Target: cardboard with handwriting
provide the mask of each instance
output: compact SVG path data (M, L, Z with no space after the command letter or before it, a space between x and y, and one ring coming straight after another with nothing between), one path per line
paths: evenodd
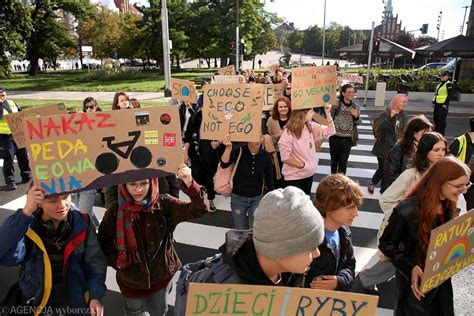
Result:
M64 104L60 103L61 104L56 104L48 105L20 111L15 113L10 114L5 117L8 125L12 133L12 135L18 148L23 148L26 146L25 141L25 136L23 126L23 119L26 117L33 117L50 115L61 114L66 114L67 110Z
M421 286L422 293L426 293L438 286L449 278L474 262L474 209L466 213L453 219L431 231L430 239Z
M340 73L340 77L343 81L347 82L363 84L363 77L358 74L341 72L343 73Z
M196 93L195 84L193 81L177 79L175 78L171 78L171 86L172 98L182 101L193 103L197 103L198 94Z
M336 91L337 87L336 76L336 66L321 66L319 67L300 67L292 69L292 110L318 107L322 107L325 103L336 104Z
M44 188L47 195L99 188L142 179L175 174L183 160L181 137L178 109L175 105L160 107L89 113L78 113L28 118L23 120L30 165L34 182Z
M234 75L236 74L235 67L234 65L230 65L221 68L217 71L219 75Z
M240 79L240 75L214 75L213 78L213 82L211 83L218 84L234 84L234 83L238 84Z
M231 141L259 141L261 134L261 126L264 91L263 85L237 84L210 84L203 87L204 105L202 111L202 121L200 133L201 139L216 140L222 140L226 134L231 134Z
M265 84L264 87L264 106L263 110L266 111L271 111L273 107L275 101L278 97L282 96L287 84Z
M376 315L377 310L378 296L359 294L346 292L276 286L268 286L250 285L190 283L186 307L186 315L253 315L313 315L317 316L338 315L347 315L370 316Z

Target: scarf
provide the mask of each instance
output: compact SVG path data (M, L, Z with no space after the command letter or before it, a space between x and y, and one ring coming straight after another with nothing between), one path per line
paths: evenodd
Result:
M134 224L139 217L140 213L145 212L152 212L153 207L157 202L159 198L158 178L154 178L150 180L149 191L145 199L140 202L135 202L129 192L127 191L126 184L122 184L118 186L118 207L116 225L116 242L118 251L118 255L116 265L118 269L122 269L134 262L140 262L139 254L134 229Z

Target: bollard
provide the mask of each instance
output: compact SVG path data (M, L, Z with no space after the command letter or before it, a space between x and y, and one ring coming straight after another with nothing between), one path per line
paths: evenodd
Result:
M375 95L375 99L374 106L384 106L385 102L386 86L386 82L377 82L376 87Z

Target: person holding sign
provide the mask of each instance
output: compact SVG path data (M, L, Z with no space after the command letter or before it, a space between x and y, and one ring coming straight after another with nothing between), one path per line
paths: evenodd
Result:
M229 167L239 159L237 168L233 180L231 199L231 206L234 228L239 229L248 229L253 227L254 213L260 202L263 196L264 183L269 191L274 190L273 173L273 167L271 155L261 147L262 142L262 138L257 142L249 142L241 147L232 148L232 143L230 140L230 135L226 135L223 143L226 147L221 159L221 168L225 169Z
M380 206L384 214L384 218L379 229L378 237L381 236L393 211L394 207L399 203L410 189L419 179L424 172L426 172L431 165L447 155L447 141L441 134L433 132L427 132L421 138L417 146L416 152L413 159L413 167L406 170L384 191L379 200ZM389 280L395 276L395 267L383 256L379 254L375 254L379 259L372 267L362 270L358 275L363 288L371 292L377 291L376 285Z
M0 87L0 145L3 149L3 173L7 190L11 191L17 189L17 186L15 182L14 165L14 157L17 156L18 160L18 165L21 171L22 183L28 183L31 179L31 171L29 165L28 156L26 148L18 148L14 140L10 129L5 118L8 114L20 111L20 109L13 100L7 100L7 93L4 88Z
M326 138L335 134L335 129L331 114L331 105L326 103L324 107L328 125L323 126L311 120L315 112L312 108L308 109L294 110L279 140L278 145L283 163L282 173L285 178L286 184L300 188L309 196L313 180L313 176L318 164L318 159L315 155L316 145L322 138Z
M227 232L225 242L219 249L222 253L215 256L199 262L187 264L182 268L176 288L175 315L185 315L186 308L194 308L186 305L189 283L249 284L256 285L294 287L304 287L304 275L313 260L320 255L318 248L324 237L324 226L322 218L310 199L302 190L294 187L288 187L284 189L277 189L266 194L256 210L253 230L231 230Z
M352 101L355 94L354 87L350 84L344 84L341 88L338 104L332 107L331 113L333 117L336 131L335 135L331 136L329 139L331 162L331 173L339 173L346 174L348 160L353 143L352 136L354 132L357 132L357 127L360 123L360 110L358 105Z
M39 315L43 311L45 315L51 315L48 311L56 311L53 315L91 315L98 316L102 315L102 306L101 301L106 293L105 279L107 266L105 257L98 242L94 226L87 214L81 214L72 206L70 193L52 196L45 196L45 190L31 182L26 198L25 206L6 219L0 229L0 265L11 266L22 266L19 283L22 300L17 308L26 308L30 307L36 311L35 315ZM69 308L72 312L65 312ZM58 312L59 308L63 313Z
M305 279L305 287L316 289L346 291L350 290L354 278L356 261L354 255L354 249L352 243L351 232L348 226L352 225L354 220L358 215L358 208L363 202L363 192L358 184L344 175L340 174L332 174L323 178L319 184L316 192L315 201L315 205L324 218L325 238L319 248L321 255L313 261Z
M106 212L99 228L99 240L107 258L108 264L117 270L116 274L117 282L124 299L124 315L144 315L145 311L152 315L165 315L167 310L166 294L168 285L174 274L181 266L180 262L173 245L173 232L177 224L203 215L209 212L209 204L204 190L192 179L191 170L183 163L176 173L183 182L182 188L184 193L190 197L191 201L186 202L168 195L160 197L159 193L158 178L140 180L119 185L118 190L119 194L118 201L113 203Z
M469 182L470 171L466 165L452 157L445 157L433 164L417 183L404 200L395 207L386 227L379 241L379 248L395 267L398 292L398 300L395 307L395 315L441 315L445 316L454 315L452 286L450 278L436 288L427 293L423 293L420 289L420 285L430 237L431 230L445 223L457 215L457 202L460 195L466 192L468 188L473 184Z

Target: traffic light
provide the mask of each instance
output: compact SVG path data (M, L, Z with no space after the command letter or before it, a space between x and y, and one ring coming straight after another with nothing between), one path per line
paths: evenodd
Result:
M422 27L420 28L421 34L427 34L428 28L428 24L422 24Z
M237 52L235 50L236 46L234 42L230 42L232 43L229 43L229 52L232 56L233 55Z
M240 44L239 48L239 52L241 56L244 56L245 52L245 42L242 41Z
M379 53L380 44L380 40L378 39L377 39L373 41L373 48L372 53L375 54Z

